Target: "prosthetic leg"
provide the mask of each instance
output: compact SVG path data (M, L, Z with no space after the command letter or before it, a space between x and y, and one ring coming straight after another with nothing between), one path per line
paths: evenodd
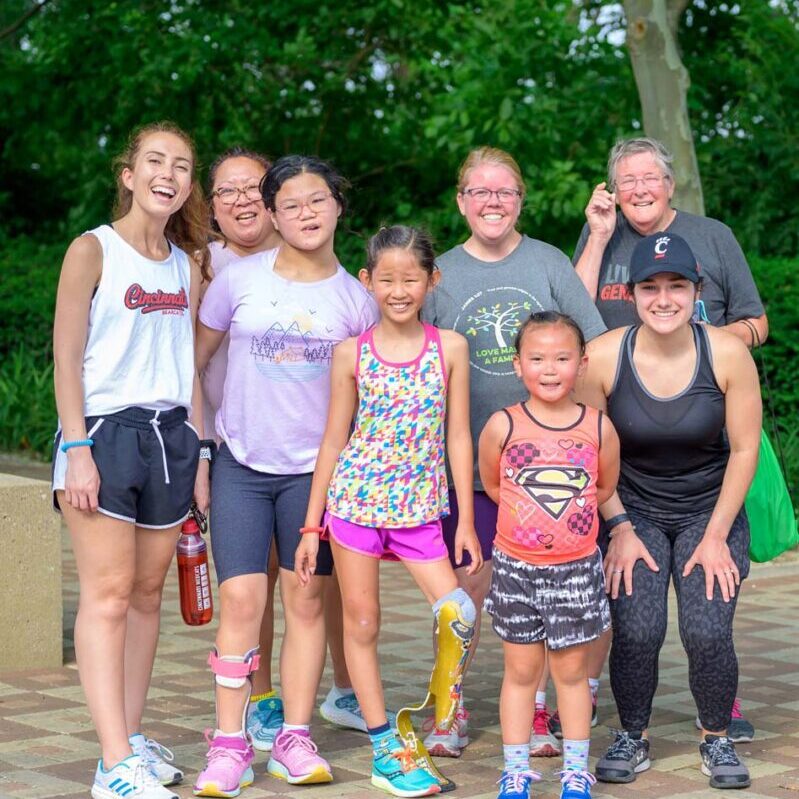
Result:
M464 665L472 642L476 613L473 603L464 590L459 588L436 602L438 647L436 659L429 683L427 696L420 705L402 708L397 715L397 731L405 746L412 754L418 766L428 771L439 783L441 792L451 791L456 787L455 783L442 775L433 762L422 740L413 729L411 715L430 707L435 707L435 726L447 730L454 721L460 698Z

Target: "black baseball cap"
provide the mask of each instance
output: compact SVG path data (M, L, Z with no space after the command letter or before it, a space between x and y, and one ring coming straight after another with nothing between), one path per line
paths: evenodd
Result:
M691 249L683 238L675 234L661 232L643 238L634 248L630 263L630 281L635 284L648 279L659 273L670 272L675 273L695 283L699 283L700 279L699 267Z

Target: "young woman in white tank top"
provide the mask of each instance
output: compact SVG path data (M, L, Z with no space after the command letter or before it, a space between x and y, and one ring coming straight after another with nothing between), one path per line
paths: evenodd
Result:
M190 137L168 122L144 127L133 135L118 163L118 194L115 221L74 239L65 256L59 284L54 325L55 393L60 422L55 444L53 488L56 502L69 527L80 580L80 601L75 627L75 645L81 681L102 751L91 792L94 799L114 799L133 792L143 799L169 799L177 796L162 785L180 781L183 775L155 753L163 750L139 732L157 644L162 587L192 497L200 443L189 419L199 420L198 392L193 353L193 323L202 271L207 267L207 210L194 176L196 159ZM196 253L199 264L185 254Z

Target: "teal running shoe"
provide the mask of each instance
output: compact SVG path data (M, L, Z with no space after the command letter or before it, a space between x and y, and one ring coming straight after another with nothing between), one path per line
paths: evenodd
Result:
M376 752L373 759L371 781L372 785L390 794L400 797L419 797L440 793L440 786L437 780L427 771L417 765L411 752L404 748L398 746L395 748L385 747Z
M275 737L280 731L284 722L283 702L279 697L274 696L249 704L246 723L246 731L250 736L254 749L265 752L271 752Z

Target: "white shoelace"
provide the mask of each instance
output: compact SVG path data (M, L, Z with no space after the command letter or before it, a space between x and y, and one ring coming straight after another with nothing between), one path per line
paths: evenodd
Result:
M172 751L154 739L146 739L143 754L144 759L149 763L156 763L160 760L166 761L170 763L174 761L174 755Z

